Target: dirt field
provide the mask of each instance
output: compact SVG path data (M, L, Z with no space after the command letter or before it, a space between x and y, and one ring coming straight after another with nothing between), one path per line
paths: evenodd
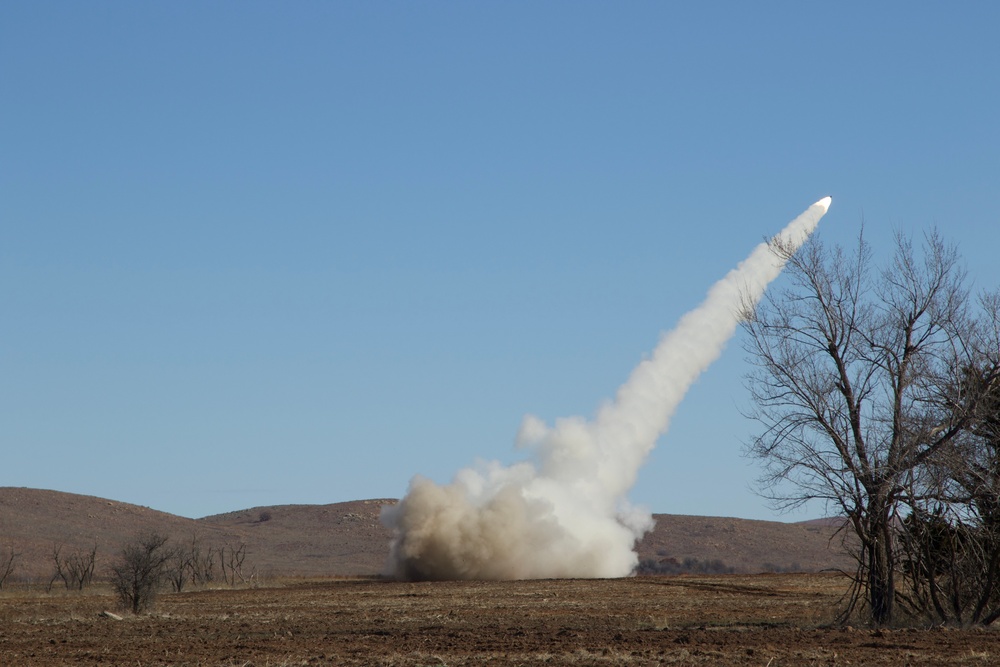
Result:
M959 665L1000 663L1000 635L996 631L942 629L877 631L827 627L845 585L841 578L817 575L732 575L705 577L643 577L615 580L572 580L500 582L401 583L372 580L307 581L251 590L210 590L160 596L154 612L117 621L99 614L116 607L112 596L97 593L49 595L5 590L0 595L0 665L262 666L317 665L701 665Z

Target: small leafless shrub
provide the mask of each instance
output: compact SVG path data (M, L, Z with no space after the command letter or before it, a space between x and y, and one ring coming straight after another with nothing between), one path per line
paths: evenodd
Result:
M165 579L168 565L174 555L173 550L167 547L168 538L156 533L150 533L139 536L123 547L118 559L112 566L110 573L112 586L123 608L137 614L150 608Z

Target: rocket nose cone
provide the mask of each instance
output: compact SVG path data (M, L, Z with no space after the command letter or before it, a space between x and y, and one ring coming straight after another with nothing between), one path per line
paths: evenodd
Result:
M827 196L817 201L814 205L822 206L824 210L828 210L832 202L832 197Z

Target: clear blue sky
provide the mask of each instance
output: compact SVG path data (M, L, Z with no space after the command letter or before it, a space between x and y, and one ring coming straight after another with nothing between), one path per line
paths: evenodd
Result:
M38 487L108 497L192 517L253 506L401 496L415 472L442 482L478 459L520 460L512 444L522 416L591 415L669 328L759 242L824 195L835 198L820 230L825 241L850 243L865 219L868 237L883 249L895 228L917 234L935 224L959 245L978 286L999 285L997 196L1000 183L1000 3L702 2L573 2L92 2L5 2L0 10L0 485ZM736 339L686 398L630 497L657 512L772 518L776 516L751 490L759 468L740 454L753 425L743 419L745 356Z

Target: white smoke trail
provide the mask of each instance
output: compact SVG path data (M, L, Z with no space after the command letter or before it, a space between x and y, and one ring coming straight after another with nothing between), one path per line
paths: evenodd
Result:
M476 470L462 469L450 484L442 486L420 476L413 478L407 495L397 505L383 509L383 523L393 531L388 570L401 579L517 579L571 577L616 577L630 575L638 564L633 544L653 526L650 513L630 507L625 497L654 443L667 429L673 413L692 383L719 355L737 328L742 307L757 304L769 283L779 274L787 258L774 248L795 252L808 238L832 201L826 196L791 222L769 243L763 243L713 287L702 304L682 317L676 327L662 337L651 357L641 362L617 393L615 400L601 407L592 422L579 417L561 418L550 428L535 416L526 416L518 434L518 445L534 448L536 461L505 467L495 463Z

